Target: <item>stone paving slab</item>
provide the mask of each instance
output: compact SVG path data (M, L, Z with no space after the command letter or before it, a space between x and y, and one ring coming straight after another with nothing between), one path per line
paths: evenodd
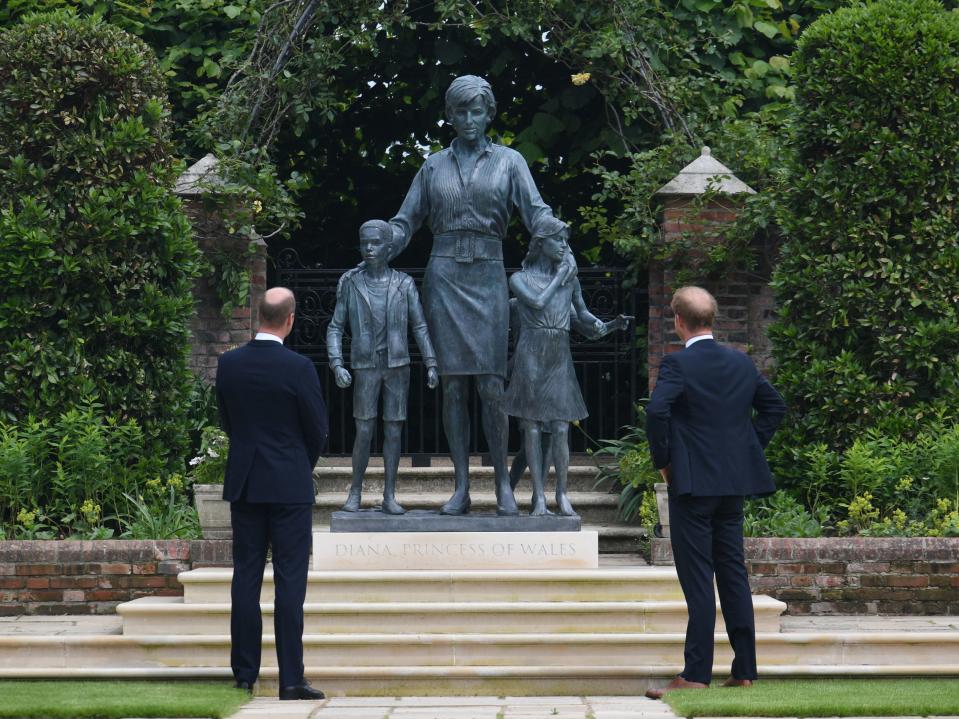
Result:
M230 719L261 719L272 715L283 719L677 719L665 704L642 697L557 697L405 697L401 698L363 697L336 697L318 702L282 702L277 699L261 697L254 699Z
M640 697L614 696L591 697L336 697L319 702L287 701L263 697L255 698L230 719L262 719L267 716L282 719L678 719L664 703ZM933 719L959 719L959 716L942 716ZM857 717L851 719L884 719L877 717ZM745 717L737 719L765 719L761 717ZM704 717L700 719L725 719L721 717ZM923 719L919 717L903 717L897 719Z

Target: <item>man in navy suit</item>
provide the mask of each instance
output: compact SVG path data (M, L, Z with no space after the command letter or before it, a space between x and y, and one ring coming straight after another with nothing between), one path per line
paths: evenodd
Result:
M312 472L328 436L327 413L314 363L282 345L293 326L295 307L294 293L283 287L268 289L260 306L260 330L250 343L223 354L219 359L216 386L221 423L230 440L223 498L231 503L234 572L231 593L231 664L237 688L251 690L260 670L262 625L260 594L268 547L272 548L275 593L274 628L279 674L280 699L323 699L323 693L311 687L304 679L302 633L312 529L312 507L315 499Z
M664 688L649 690L646 696L657 699L671 689L708 687L712 676L715 622L714 575L726 629L734 654L731 676L723 685L749 687L757 676L753 606L745 564L743 544L744 497L774 493L775 486L763 452L785 414L785 402L745 354L716 343L711 332L717 309L716 301L705 289L685 286L676 292L671 302L676 332L686 345L685 350L665 356L647 410L647 435L653 463L669 486L670 536L676 569L688 608L684 671Z

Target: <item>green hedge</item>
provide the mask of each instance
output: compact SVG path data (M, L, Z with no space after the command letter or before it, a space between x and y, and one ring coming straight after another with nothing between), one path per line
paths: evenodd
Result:
M189 320L193 310L191 290L199 258L190 227L171 188L177 173L170 159L170 127L164 78L150 49L143 42L106 22L62 12L28 16L19 24L0 33L0 273L5 287L0 297L0 415L13 422L58 417L62 411L86 402L98 403L102 416L124 423L133 420L142 431L145 456L162 458L167 468L182 471L188 433L186 414L192 380L186 366Z
M798 87L791 125L798 155L792 171L782 257L773 279L782 314L772 333L778 368L777 381L791 409L773 452L780 476L798 488L810 464L802 458L809 447L820 443L825 450L845 452L870 428L882 436L908 440L933 424L949 427L959 412L959 163L959 16L933 0L885 0L823 16L803 34L792 62Z

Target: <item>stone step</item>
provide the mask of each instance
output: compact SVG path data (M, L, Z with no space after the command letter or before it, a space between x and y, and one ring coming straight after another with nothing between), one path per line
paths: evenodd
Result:
M530 602L308 603L304 606L305 632L309 634L387 633L408 635L421 633L448 634L479 632L488 634L529 632L532 628L545 633L672 633L685 631L687 613L684 601L600 602ZM129 636L152 635L202 635L230 633L230 607L229 603L185 604L181 597L146 597L122 604L116 610L123 618L123 634ZM765 596L755 596L753 600L757 631L771 633L779 632L780 616L786 609L786 604ZM273 603L263 603L264 627L272 627ZM724 631L720 608L717 601L717 632Z
M569 494L571 504L586 524L609 524L616 523L618 519L618 495L595 492L573 492ZM439 510L450 497L450 492L410 493L399 487L396 494L397 501L407 510ZM321 493L316 495L316 502L313 509L313 525L329 526L331 513L339 510L345 501L347 495ZM471 496L473 512L495 513L496 508L496 498L494 493L472 491ZM516 500L521 514L529 514L531 506L529 492L517 492ZM363 496L362 506L371 508L379 505L382 500L381 494L367 494ZM547 494L547 502L550 510L555 510L554 496Z
M643 667L652 668L656 677L675 673L683 653L684 634L531 634L434 634L400 635L362 634L352 635L304 634L305 665L354 671L362 667L382 672L388 666L394 678L412 670L428 672L427 668L552 667L559 672L585 667L610 667L615 672ZM931 676L959 675L959 634L899 632L757 634L757 655L761 676L826 675L869 676L898 675ZM225 634L209 636L56 636L0 637L0 678L48 675L69 668L117 676L132 670L180 669L185 675L194 676L229 667L230 637ZM719 674L726 672L733 658L724 634L716 635L715 665ZM263 667L276 667L274 637L266 635L263 641Z
M309 573L306 602L313 603L489 602L577 602L676 601L683 598L674 567L621 567L617 566L592 570L512 570L332 571ZM177 578L184 588L184 602L188 604L226 603L230 601L231 568L202 568L180 573ZM273 600L273 570L269 565L265 572L261 601L269 603Z
M424 467L399 466L397 484L398 490L414 494L435 492L449 496L453 490L453 470L451 465ZM352 471L349 465L328 465L322 463L314 469L313 477L318 493L346 497L352 481ZM620 490L611 480L597 481L598 469L594 464L570 466L567 476L567 487L569 492L608 492L612 489L617 497ZM494 490L494 473L492 467L472 465L469 470L471 490L491 494ZM381 465L368 467L364 479L364 494L373 497L383 495L384 469ZM517 495L528 496L532 487L528 470L517 486ZM555 474L550 471L547 481L547 488L555 492Z
M626 525L614 523L608 524L596 524L586 523L582 525L582 530L594 530L598 532L599 538L599 554L632 554L638 557L642 552L647 536L646 528L635 525Z

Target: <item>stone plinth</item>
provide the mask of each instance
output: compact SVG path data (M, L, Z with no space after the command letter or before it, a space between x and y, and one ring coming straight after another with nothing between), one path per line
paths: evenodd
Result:
M313 532L313 569L318 570L379 570L488 569L495 570L518 569L594 569L598 567L598 533L594 531L560 532L496 532L486 531L464 532Z

